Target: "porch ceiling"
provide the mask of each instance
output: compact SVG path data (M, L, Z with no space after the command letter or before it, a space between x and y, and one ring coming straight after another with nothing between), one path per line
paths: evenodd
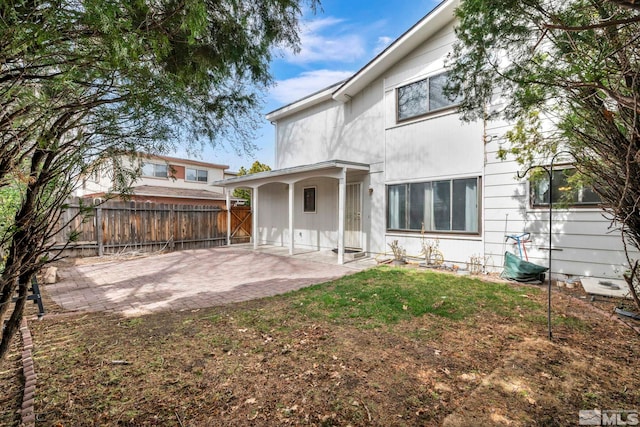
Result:
M339 178L342 171L346 170L347 173L356 171L363 172L369 171L369 164L337 160L323 162L281 169L234 177L212 182L211 185L229 188L238 188L242 187L255 188L271 183L294 183L307 178L316 177L326 177Z

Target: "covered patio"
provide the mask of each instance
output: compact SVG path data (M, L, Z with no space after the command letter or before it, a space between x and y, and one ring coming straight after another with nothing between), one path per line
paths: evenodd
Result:
M362 184L369 171L369 165L338 160L329 161L235 177L211 183L212 185L224 187L229 207L234 189L251 189L251 203L253 219L252 243L255 250L263 243L268 245L288 247L288 255L294 255L297 247L320 250L335 248L337 252L337 264L345 264L345 252L348 247L362 250L362 244L357 248L358 240L362 234ZM231 224L229 219L227 223L227 244L231 246ZM350 241L345 243L345 235Z

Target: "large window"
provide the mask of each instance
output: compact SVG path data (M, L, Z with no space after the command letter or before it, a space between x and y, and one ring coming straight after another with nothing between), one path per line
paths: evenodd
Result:
M208 182L208 172L207 170L203 170L190 168L186 168L186 181Z
M447 82L447 73L442 73L423 80L398 88L397 95L398 121L400 121L424 115L430 112L438 110L452 106L458 103L459 99L451 99L444 94L444 88Z
M570 178L576 173L576 168L560 168L553 171L553 203L556 204L572 206L594 206L601 203L600 197L594 192L592 188L584 186ZM531 194L532 207L548 207L549 203L549 183L548 174L543 174L541 179L530 182Z
M478 178L460 179L391 185L387 187L387 229L392 230L413 230L420 231L424 225L425 232L452 232L477 233L479 226L479 207Z
M142 170L142 175L149 177L168 178L168 164L144 163Z

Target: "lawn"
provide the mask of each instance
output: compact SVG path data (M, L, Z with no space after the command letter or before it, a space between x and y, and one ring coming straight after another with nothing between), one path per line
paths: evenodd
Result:
M35 346L34 357L38 379L35 408L40 425L207 426L284 425L363 426L577 425L579 409L639 409L640 341L629 329L596 314L566 295L554 294L554 342L546 340L546 293L537 287L491 282L428 271L381 267L277 297L214 308L128 318L104 314L54 315L30 324Z

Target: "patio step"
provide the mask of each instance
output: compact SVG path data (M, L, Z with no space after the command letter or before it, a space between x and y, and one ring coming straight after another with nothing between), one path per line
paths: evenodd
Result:
M344 257L346 261L351 261L362 258L366 257L366 253L362 251L354 252L349 251L345 251Z

